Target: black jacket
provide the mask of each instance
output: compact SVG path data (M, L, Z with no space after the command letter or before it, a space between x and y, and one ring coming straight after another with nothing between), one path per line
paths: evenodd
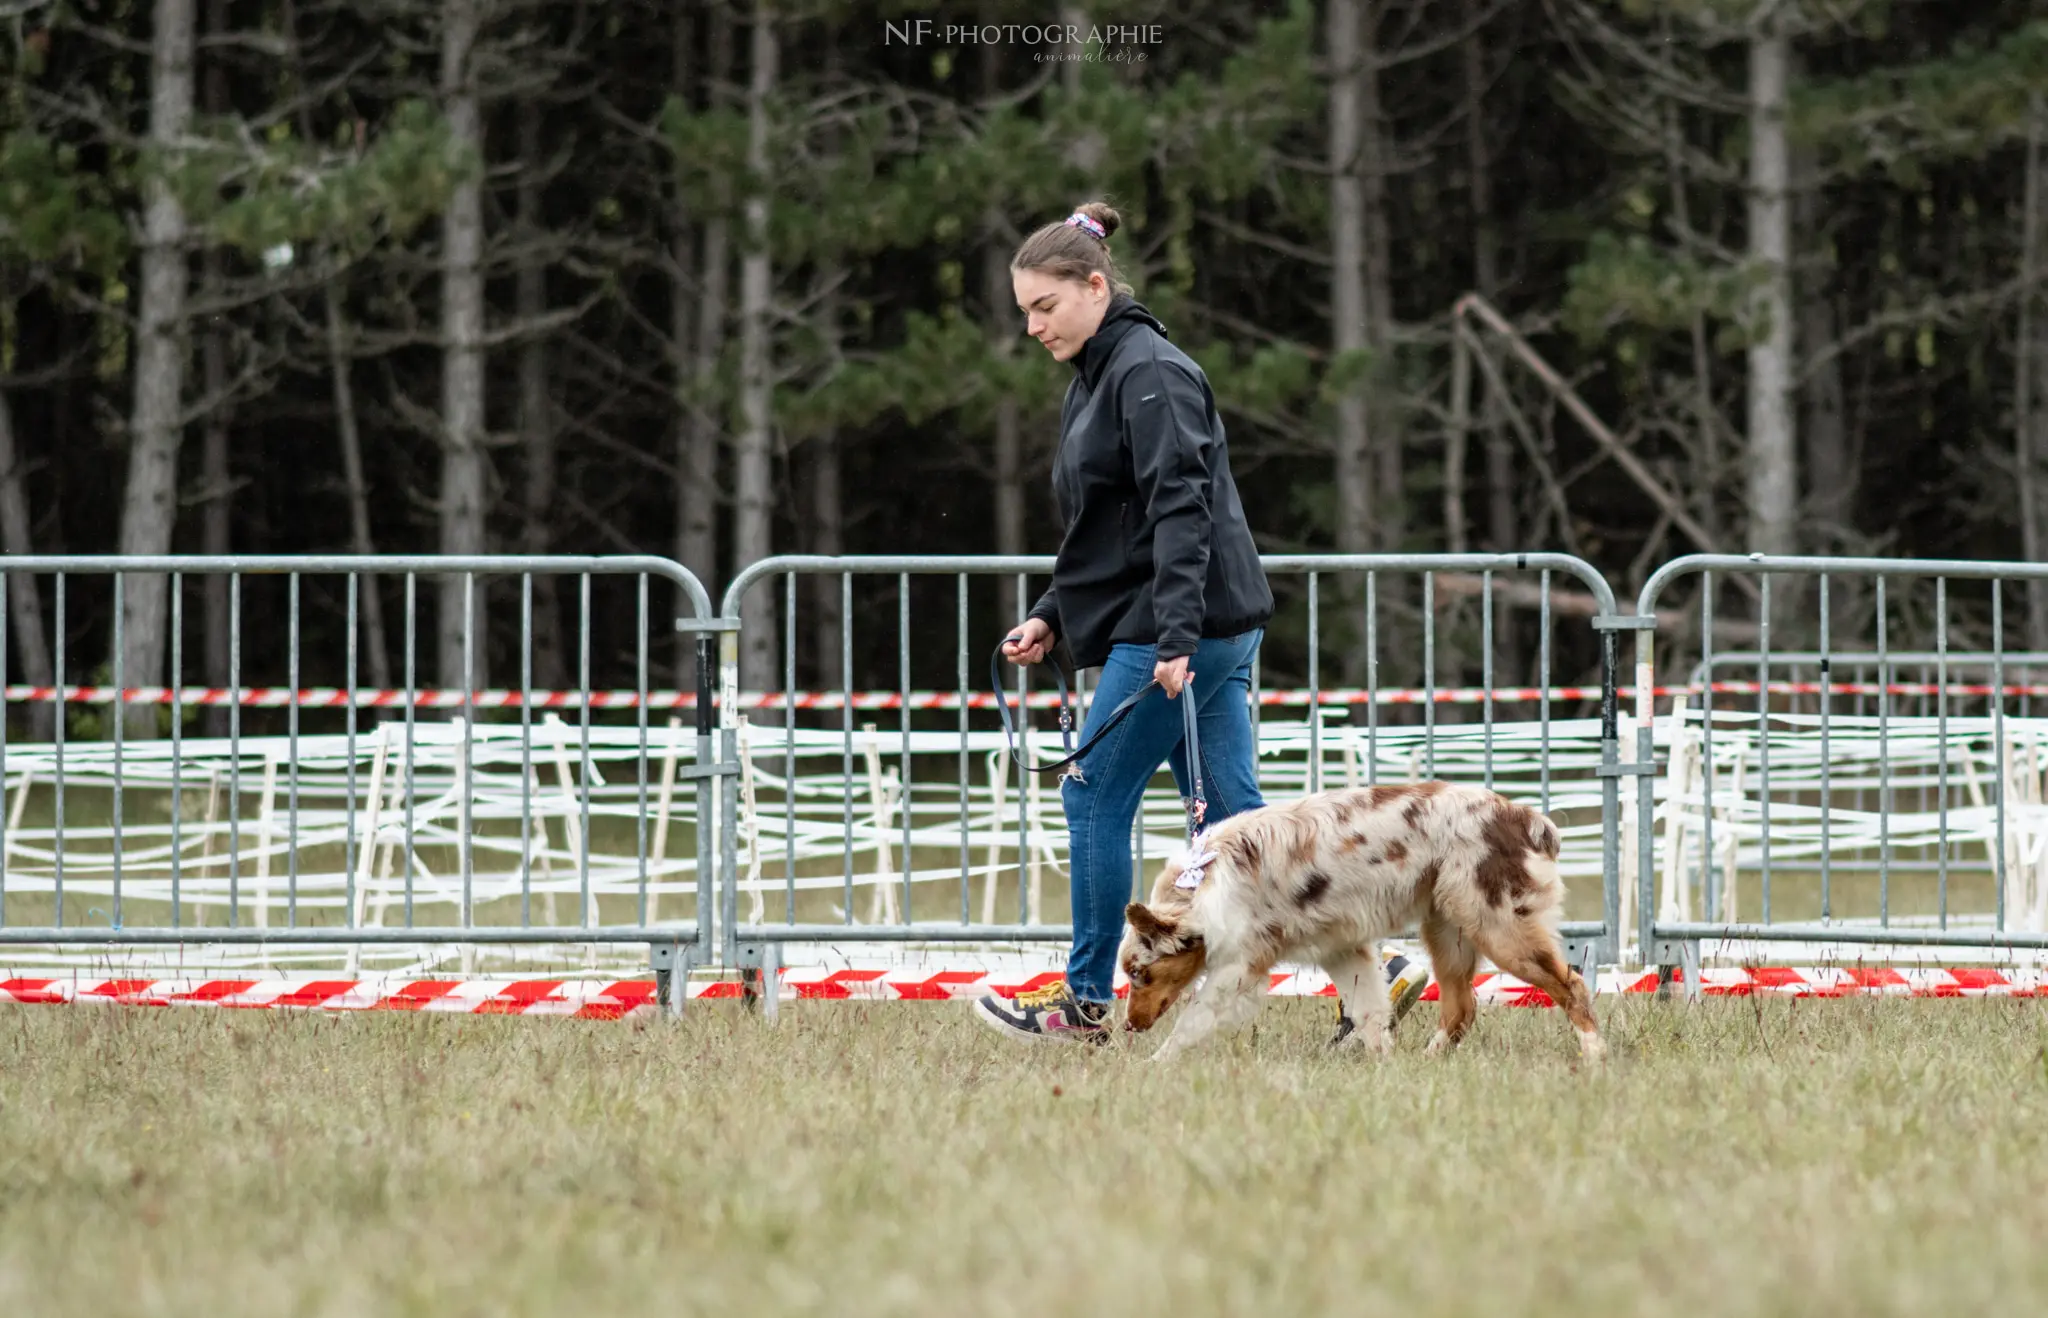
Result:
M1107 307L1100 327L1073 359L1077 374L1064 400L1060 442L1053 466L1054 494L1066 528L1051 585L1029 614L1050 624L1078 667L1100 666L1116 643L1156 644L1161 660L1192 654L1200 638L1233 636L1268 622L1274 602L1228 466L1224 427L1204 373L1189 357L1168 342L1164 328L1143 306L1120 294Z

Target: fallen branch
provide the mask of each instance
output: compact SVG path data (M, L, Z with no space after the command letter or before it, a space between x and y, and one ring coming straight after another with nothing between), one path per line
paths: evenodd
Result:
M1535 612L1543 606L1543 590L1539 584L1523 580L1494 578L1491 588L1495 600L1514 607ZM1468 598L1481 596L1487 590L1485 577L1468 573L1443 572L1434 574L1436 597L1440 611L1451 597ZM1553 617L1592 618L1600 614L1599 600L1587 592L1553 588L1549 591L1549 608ZM1682 607L1656 611L1658 630L1668 638L1679 636L1691 637L1697 633L1697 610ZM1716 640L1758 641L1760 634L1756 623L1750 620L1716 617L1713 624Z

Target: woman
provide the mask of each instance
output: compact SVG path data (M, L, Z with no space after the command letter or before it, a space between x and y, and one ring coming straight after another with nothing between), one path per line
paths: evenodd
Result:
M1083 738L1129 696L1155 680L1160 686L1062 778L1062 803L1069 827L1074 942L1064 980L1015 998L985 997L975 1005L980 1018L1012 1037L1104 1042L1125 907L1132 894L1132 826L1143 792L1164 760L1185 798L1191 789L1178 698L1195 699L1207 824L1262 805L1248 701L1253 663L1274 603L1228 464L1223 425L1205 376L1123 283L1107 245L1120 224L1117 211L1098 201L1029 235L1012 259L1013 290L1030 335L1077 372L1066 394L1053 474L1055 495L1066 527L1051 585L1003 651L1013 663L1038 664L1063 640L1076 667L1102 667ZM1396 1012L1413 1004L1427 978L1390 961Z

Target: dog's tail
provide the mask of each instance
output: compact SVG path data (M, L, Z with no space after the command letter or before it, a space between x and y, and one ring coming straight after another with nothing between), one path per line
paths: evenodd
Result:
M1532 849L1550 859L1556 860L1560 854L1561 839L1555 823L1546 815L1536 810L1526 807L1528 833Z

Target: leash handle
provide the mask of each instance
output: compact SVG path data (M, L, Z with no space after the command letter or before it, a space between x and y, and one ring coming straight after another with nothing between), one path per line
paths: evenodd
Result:
M1060 759L1046 764L1032 764L1017 746L1017 720L1023 718L1022 704L1014 720L1003 682L1002 664L1005 646L1022 640L1021 633L1012 633L991 654L992 685L1004 727L1008 752L1021 771L1043 773L1062 769L1078 761L1137 707L1153 688L1161 685L1156 677L1127 697L1078 749L1073 748L1073 710L1064 672L1056 662L1052 667L1058 689L1063 748L1069 752ZM1186 804L1188 833L1191 839L1200 831L1206 812L1206 795L1202 775L1197 709L1190 678L1178 698L1183 706L1183 729L1192 793Z

